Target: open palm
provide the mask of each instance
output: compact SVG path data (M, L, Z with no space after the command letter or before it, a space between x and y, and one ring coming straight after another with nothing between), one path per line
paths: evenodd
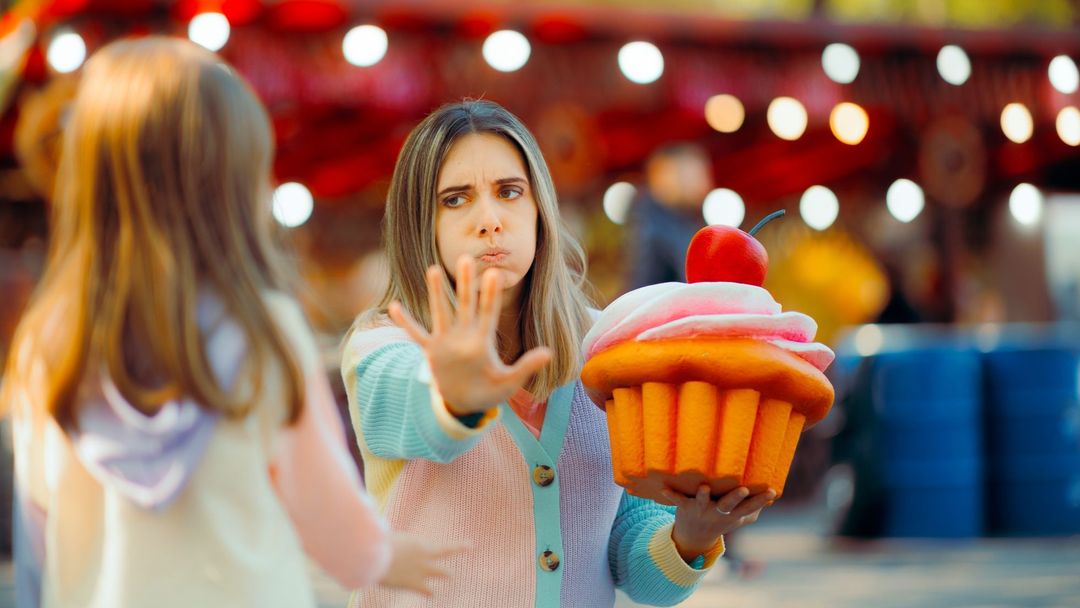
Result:
M483 274L478 296L475 287L475 262L464 255L458 262L456 291L458 304L456 313L452 310L444 286L442 269L437 266L429 267L427 273L428 296L432 331L426 330L396 301L389 306L390 317L411 336L425 351L438 389L452 412L458 415L482 412L507 399L550 360L551 354L547 348L537 347L525 353L511 365L505 364L499 356L496 339L503 289L498 271L490 268Z

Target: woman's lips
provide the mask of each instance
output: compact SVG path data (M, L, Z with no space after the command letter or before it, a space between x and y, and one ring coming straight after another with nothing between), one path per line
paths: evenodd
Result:
M478 260L485 263L494 264L502 262L508 256L510 252L507 250L499 248L493 248L481 252L477 257Z

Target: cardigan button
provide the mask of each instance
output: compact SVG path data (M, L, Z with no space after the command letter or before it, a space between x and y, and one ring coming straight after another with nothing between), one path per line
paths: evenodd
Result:
M547 487L554 481L555 473L553 469L546 465L538 465L534 468L533 475L533 479L536 484L541 487Z
M559 556L550 550L545 550L539 557L539 564L541 569L547 572L552 572L558 569L560 562Z

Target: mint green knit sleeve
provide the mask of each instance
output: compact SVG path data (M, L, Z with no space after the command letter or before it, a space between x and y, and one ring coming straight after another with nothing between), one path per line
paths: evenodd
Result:
M350 404L351 415L359 417L359 427L367 446L375 455L389 459L424 459L448 464L478 443L491 420L498 416L496 407L480 420L463 421L450 414L442 400L432 388L430 371L421 348L413 342L397 341L381 347L367 355L357 364Z
M719 555L699 556L690 564L686 563L679 554L671 538L675 508L661 505L650 500L630 495L624 491L612 528L609 543L609 562L615 585L636 602L658 606L670 606L682 602L696 589L701 579Z

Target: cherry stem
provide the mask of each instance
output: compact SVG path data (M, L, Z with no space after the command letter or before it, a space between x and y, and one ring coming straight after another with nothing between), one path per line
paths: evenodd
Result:
M763 227L768 223L773 220L786 214L786 210L782 209L768 215L755 225L748 233L749 235L754 236Z

